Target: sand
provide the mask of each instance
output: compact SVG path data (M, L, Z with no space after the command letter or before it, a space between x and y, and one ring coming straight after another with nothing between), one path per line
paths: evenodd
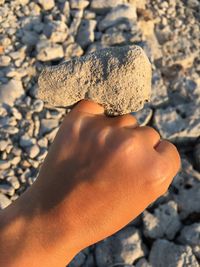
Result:
M69 61L67 61L57 66L48 67L43 70L39 78L39 84L38 97L51 106L71 108L74 104L83 99L90 99L102 105L105 109L105 113L108 115L121 115L137 111L143 108L144 103L150 100L151 88L151 65L144 51L139 46L126 46L122 47L106 48L79 58L75 58Z

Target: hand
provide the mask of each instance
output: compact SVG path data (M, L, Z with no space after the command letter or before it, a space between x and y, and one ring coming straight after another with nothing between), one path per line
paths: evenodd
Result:
M49 247L48 251L56 252L57 264L66 259L65 255L71 250L70 260L80 250L118 231L142 212L146 207L160 196L165 193L180 166L180 158L175 146L168 142L160 139L159 134L153 129L149 127L139 127L134 116L126 115L119 117L105 117L103 107L89 101L81 101L75 107L65 118L51 147L40 172L38 179L24 197L24 201L31 198L33 204L31 204L32 213L37 214L37 219L33 219L40 227L40 245Z

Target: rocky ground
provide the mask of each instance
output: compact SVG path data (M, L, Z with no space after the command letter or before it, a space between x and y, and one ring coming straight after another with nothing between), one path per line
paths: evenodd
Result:
M37 77L44 65L53 65L76 56L80 56L104 47L128 44L137 44L144 48L153 65L153 91L152 102L136 115L142 125L149 124L158 129L162 136L174 142L178 147L182 157L182 170L175 178L168 192L153 204L140 216L124 229L115 235L79 253L69 267L128 267L132 266L141 267L174 267L187 266L198 267L200 262L200 118L200 0L149 0L145 1L141 0L37 0L33 1L25 0L0 0L0 208L2 209L14 201L33 183L37 176L39 166L43 161L66 110L45 109L42 101L36 99L37 83Z

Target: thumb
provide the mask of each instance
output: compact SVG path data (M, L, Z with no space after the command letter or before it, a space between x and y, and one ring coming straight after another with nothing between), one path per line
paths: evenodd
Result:
M99 104L94 102L91 100L82 100L80 101L76 104L75 105L72 110L71 112L82 112L92 114L101 115L99 114L103 115L104 113L104 108L100 105Z

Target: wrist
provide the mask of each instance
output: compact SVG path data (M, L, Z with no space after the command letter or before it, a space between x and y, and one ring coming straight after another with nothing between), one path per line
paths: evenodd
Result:
M71 241L72 238L69 234L68 242L65 242L67 237L62 238L62 233L59 232L59 225L57 225L57 231L55 231L56 227L56 217L54 222L48 220L46 216L42 213L32 190L29 190L21 196L16 202L0 213L0 266L8 267L17 266L40 266L42 262L42 266L65 266L74 257L77 252L76 247ZM52 229L51 225L55 225L55 229Z

